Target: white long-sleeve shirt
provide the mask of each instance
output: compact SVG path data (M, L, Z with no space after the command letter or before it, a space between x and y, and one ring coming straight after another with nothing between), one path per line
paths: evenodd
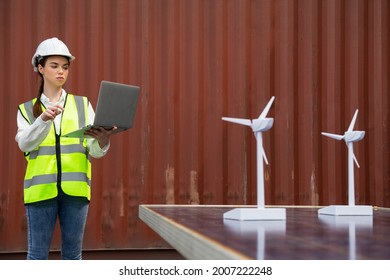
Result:
M17 124L18 128L17 133L15 139L18 144L21 151L24 152L29 152L37 148L40 144L46 137L50 131L51 125L53 121L50 120L45 122L39 117L30 125L18 109L17 116ZM100 147L97 140L93 138L87 138L87 148L91 156L95 158L99 158L105 155L108 151L110 144L108 143L102 150ZM52 106L57 104L63 107L65 102L67 93L63 88L62 90L61 97L57 103L51 103L48 97L42 94L40 99L45 107ZM62 114L58 114L54 120L55 129L57 134L60 134L60 129ZM93 124L95 114L92 106L90 102L88 105L88 120Z

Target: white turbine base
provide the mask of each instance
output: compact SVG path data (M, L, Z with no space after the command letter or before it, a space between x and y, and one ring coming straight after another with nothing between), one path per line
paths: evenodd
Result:
M332 205L320 209L318 210L318 214L326 215L339 216L372 216L373 214L373 207L368 205L359 205L355 206L343 205Z
M246 220L286 220L286 209L282 208L237 208L235 209L234 209L224 213L223 216L224 219L237 220L243 221Z

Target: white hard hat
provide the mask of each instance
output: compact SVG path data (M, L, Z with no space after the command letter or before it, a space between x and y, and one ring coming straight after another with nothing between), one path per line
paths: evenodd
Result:
M32 64L34 68L34 71L38 72L38 63L41 57L54 55L58 55L68 57L70 62L76 58L72 56L67 47L62 41L55 37L52 38L43 41L39 44L33 57L32 58Z

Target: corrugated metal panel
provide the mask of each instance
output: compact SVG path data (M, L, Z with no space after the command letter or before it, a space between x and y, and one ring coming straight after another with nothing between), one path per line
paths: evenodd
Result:
M273 128L263 136L270 165L265 167L266 185L266 204L312 205L347 204L347 149L342 143L321 137L321 131L341 133L346 129L356 108L360 109L356 128L367 132L365 139L354 146L361 168L356 173L356 203L390 207L389 172L389 71L390 2L383 0L316 1L312 0L237 0L223 1L181 0L151 1L131 0L49 1L2 0L0 4L0 54L3 64L0 86L2 96L1 124L3 131L0 142L3 149L0 172L3 180L0 186L0 251L22 251L26 249L26 229L24 209L22 202L22 185L25 162L14 140L16 129L16 105L36 96L37 80L29 64L38 42L55 35L65 41L77 59L72 65L67 91L89 96L92 104L96 104L99 83L103 79L142 86L142 91L134 129L113 137L109 154L101 160L93 160L93 196L85 239L86 249L167 247L164 243L138 219L138 204L143 203L210 204L256 204L256 173L255 140L250 129L222 122L221 116L256 118L272 95L277 98L269 114L276 119ZM58 229L53 246L59 248Z

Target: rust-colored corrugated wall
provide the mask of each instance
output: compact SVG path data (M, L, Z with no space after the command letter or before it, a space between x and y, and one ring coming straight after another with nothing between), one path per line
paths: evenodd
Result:
M102 79L142 86L134 128L113 137L109 154L102 159L93 161L93 195L85 238L85 249L124 248L156 248L168 246L138 219L138 204L145 203L206 204L256 204L256 153L255 139L249 128L223 122L221 116L257 118L272 95L277 98L269 113L275 120L273 128L264 134L265 149L270 163L265 169L266 204L289 205L347 204L347 150L344 143L320 136L322 131L344 133L356 108L360 109L355 129L367 131L365 138L354 146L361 168L355 169L356 203L390 207L389 172L389 131L390 29L390 0L281 0L277 1L265 0L122 0L67 0L59 1L1 0L0 5L0 54L2 65L0 79L1 103L2 150L0 196L0 252L26 251L26 224L22 196L23 176L26 163L15 142L17 105L34 97L36 93L38 80L29 63L39 41L55 35L67 44L76 59L72 64L66 89L70 92L89 96L92 104L96 105L99 84ZM54 249L59 247L58 233L54 241Z

